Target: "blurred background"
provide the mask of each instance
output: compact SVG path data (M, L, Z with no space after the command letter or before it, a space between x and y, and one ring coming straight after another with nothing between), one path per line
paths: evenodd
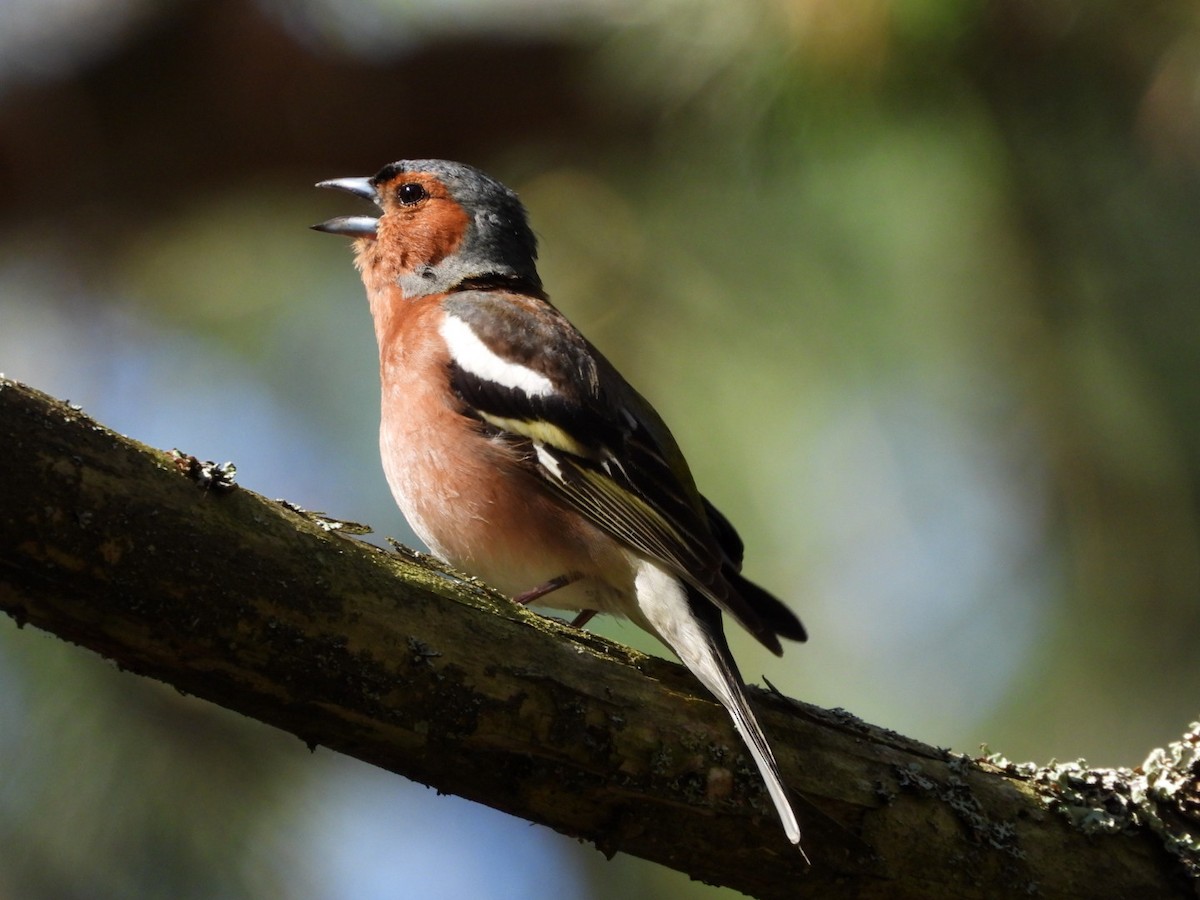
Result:
M747 678L932 743L975 754L982 742L1014 759L1077 758L1132 767L1200 713L1200 7L1183 0L763 0L442 0L0 0L0 371L81 405L105 424L155 446L237 463L244 486L414 541L390 500L377 460L377 368L369 312L345 242L305 230L313 221L367 209L352 197L313 190L317 179L370 174L394 158L441 157L471 162L516 188L530 209L552 298L664 413L705 491L743 531L748 574L791 601L813 637L776 660L740 633L732 637ZM0 898L714 897L720 892L634 858L605 859L588 846L357 763L115 668L95 655L0 620ZM598 631L653 652L665 652L630 626L598 621Z

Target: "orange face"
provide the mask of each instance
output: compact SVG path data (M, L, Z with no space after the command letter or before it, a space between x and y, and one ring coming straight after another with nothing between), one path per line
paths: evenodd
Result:
M438 263L459 250L470 224L470 216L451 195L444 183L432 174L400 172L377 186L378 201L383 210L375 238L360 237L355 245L356 262L360 269L393 284L398 277Z

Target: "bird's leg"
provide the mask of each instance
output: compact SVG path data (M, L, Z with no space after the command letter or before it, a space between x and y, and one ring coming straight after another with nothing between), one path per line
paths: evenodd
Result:
M581 573L568 573L555 577L544 583L515 596L513 602L526 606L546 595L578 580L582 577Z
M514 597L514 602L524 606L532 603L544 596L570 584L580 579L582 575L576 572L558 576L548 581ZM573 627L582 628L597 614L597 610L582 610L570 623Z
M581 629L597 614L597 610L581 610L578 615L570 622L571 626Z

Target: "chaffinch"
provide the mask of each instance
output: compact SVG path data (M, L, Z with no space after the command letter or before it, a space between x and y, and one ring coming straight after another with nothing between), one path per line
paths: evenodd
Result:
M698 492L683 455L660 416L548 300L536 268L536 242L523 207L511 190L470 166L442 160L408 160L389 164L372 177L338 179L319 183L375 202L383 215L339 217L313 228L354 238L355 262L366 288L379 346L382 390L381 448L383 467L393 495L415 532L439 558L488 582L518 601L579 612L578 625L598 611L627 617L662 640L724 705L757 764L789 840L799 846L800 830L774 757L750 705L723 631L722 612L729 614L775 654L782 653L779 637L805 641L805 627L781 601L740 575L744 545L728 520Z

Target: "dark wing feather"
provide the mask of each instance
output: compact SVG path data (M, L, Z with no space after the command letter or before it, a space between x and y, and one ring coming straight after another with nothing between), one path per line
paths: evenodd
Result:
M736 530L725 516L706 498L702 497L705 513L713 534L726 557L722 571L726 580L737 594L741 596L767 626L775 633L783 637L802 642L807 640L806 630L797 616L779 599L740 574L743 557L744 545Z
M739 535L734 527L724 515L705 497L701 497L707 519L713 534L725 555L730 566L737 571L741 569L744 552L744 545Z
M497 296L495 292L469 292L446 299L447 312L464 320L491 351L542 374L554 385L554 393L535 395L475 375L451 361L450 385L470 415L514 440L528 442L527 460L545 486L606 532L638 552L667 565L713 603L730 614L776 654L782 651L775 633L793 638L804 633L799 621L778 600L739 576L743 545L729 521L699 494L677 444L656 412L552 305L520 295Z

